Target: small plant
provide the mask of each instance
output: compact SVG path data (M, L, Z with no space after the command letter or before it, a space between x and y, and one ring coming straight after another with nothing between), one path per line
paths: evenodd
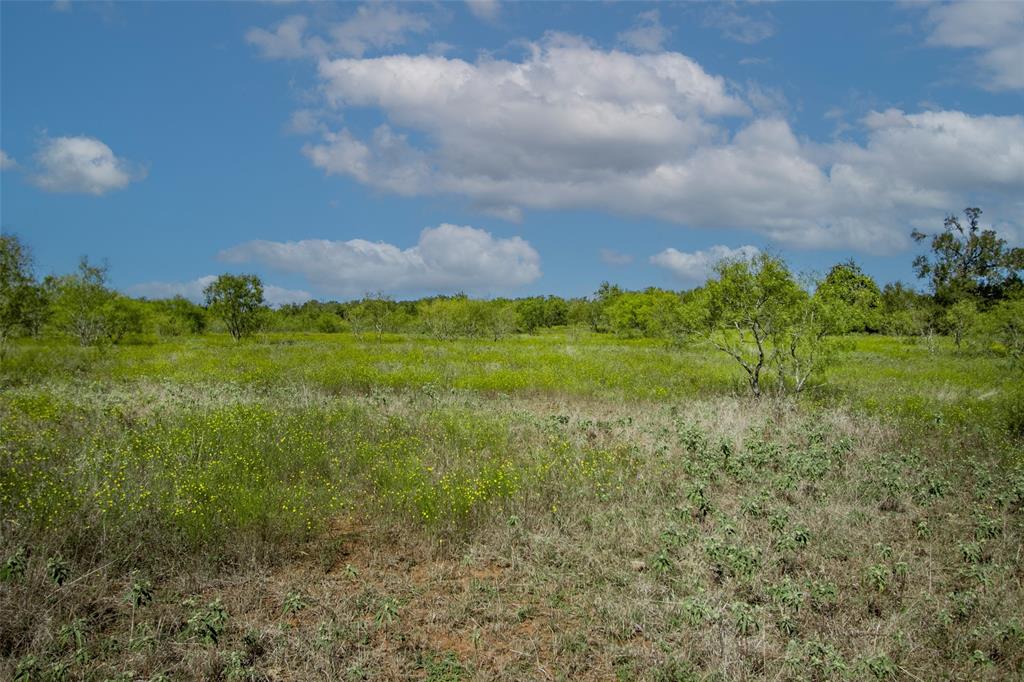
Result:
M877 680L889 680L896 679L898 670L894 662L884 654L881 654L864 659L863 666L871 677Z
M897 581L901 586L905 585L909 574L909 565L904 561L898 561L893 564L892 572Z
M0 566L0 578L3 582L18 580L24 577L27 568L28 556L28 552L26 546L21 546L16 551L6 558L2 566Z
M931 535L931 529L926 519L922 519L917 522L915 528L917 537L920 539L928 539Z
M148 580L142 579L135 579L132 583L126 597L126 601L135 608L140 608L153 602L153 589L151 584Z
M789 613L782 613L776 621L779 631L787 637L793 637L798 631L798 627L795 619Z
M52 663L46 675L47 682L64 682L67 680L71 679L70 672L70 665L64 661L57 661Z
M295 614L304 609L309 605L301 593L294 591L287 593L283 601L283 613L287 615Z
M457 682L465 678L468 672L454 653L449 652L442 656L429 655L423 662L423 666L426 673L426 681L431 682Z
M879 593L884 593L888 587L889 570L885 565L879 564L875 564L867 567L865 581L870 588Z
M823 581L813 581L809 587L811 603L814 609L820 612L830 610L836 605L838 598L838 591L834 583Z
M50 579L59 586L62 586L70 576L70 565L60 554L47 558L46 568L47 574Z
M673 563L665 549L661 549L651 560L651 564L654 570L661 573L665 573L671 570Z
M212 644L217 644L225 631L229 615L221 602L218 598L204 607L193 611L187 622L189 633L205 643Z
M793 541L799 546L806 546L810 540L810 531L804 526L797 526L793 532Z
M980 563L982 559L982 552L981 545L976 542L971 542L965 543L961 542L959 546L960 553L962 558L965 563L974 564Z
M755 616L754 610L747 604L743 602L736 602L731 607L732 618L734 626L740 635L747 636L753 634L759 630L759 623Z
M700 518L704 518L713 511L713 507L707 496L703 486L695 486L687 495L688 501L694 506L696 515Z
M981 517L976 520L975 527L975 540L995 539L1002 533L1002 524L996 519Z
M711 618L712 612L705 602L690 598L683 602L682 607L682 616L684 621L692 627L698 627L702 625Z
M374 617L375 622L379 625L388 624L392 623L397 618L398 612L398 604L396 600L392 598L384 598L380 603Z
M19 660L15 668L13 680L16 682L33 682L41 678L41 667L37 658L32 655L28 655Z
M768 516L768 524L770 529L775 532L779 533L785 529L789 522L789 515L783 510L774 510Z
M78 618L60 627L58 634L58 641L61 646L69 647L73 647L77 650L84 650L86 642L86 621L82 618Z
M799 587L797 583L786 577L782 583L767 588L767 591L774 604L785 610L789 611L798 612L802 605L804 597L804 593Z

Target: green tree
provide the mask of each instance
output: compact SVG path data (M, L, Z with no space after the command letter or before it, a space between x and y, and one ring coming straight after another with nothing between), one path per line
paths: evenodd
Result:
M965 226L956 215L950 215L945 219L942 232L932 236L930 243L931 255L918 255L913 262L916 275L922 279L928 279L933 294L940 305L947 306L967 296L992 302L1005 297L1007 288L1020 281L1020 274L1024 266L1024 248L1008 248L1004 239L999 238L994 230L980 228L979 220L983 210L969 207L963 210L967 221ZM928 238L928 234L915 230L910 234L914 240L920 242Z
M250 274L237 275L223 274L207 286L203 291L208 310L223 321L232 338L237 341L259 329L261 315L265 308L262 282L258 276Z
M610 330L621 337L640 337L657 338L678 336L683 324L683 308L681 298L677 293L652 287L642 292L626 292L615 297L605 308L605 314Z
M370 329L376 333L378 343L382 342L382 334L387 331L393 331L401 326L405 313L400 310L398 304L389 297L379 292L375 294L368 294L350 310L348 318L354 331L359 332Z
M973 299L965 298L951 305L945 312L943 320L946 331L952 335L957 349L961 348L963 339L971 332L978 320L978 309Z
M117 295L106 287L108 266L90 264L86 257L82 257L77 273L56 277L48 277L45 283L48 290L52 308L52 317L57 328L77 339L81 345L98 345L110 339L112 304Z
M816 287L814 296L834 318L838 333L861 332L866 331L875 332L880 330L882 319L882 294L874 280L866 274L861 269L852 259L832 267L826 276Z
M817 366L814 356L820 356L816 343L823 338L818 314L810 305L810 298L795 280L782 259L764 252L751 259L733 259L720 262L715 269L717 277L710 280L691 300L688 307L691 325L719 350L733 358L747 374L748 385L755 396L762 396L764 374L772 367L781 373L795 372L794 389L802 391L809 376Z
M917 336L928 334L933 326L936 306L932 297L918 292L901 282L886 283L882 291L882 311L881 328L884 333L892 335Z
M115 294L105 303L103 311L106 339L113 343L118 344L130 333L139 333L143 331L144 322L146 318L146 311L143 303L125 296Z
M986 314L984 324L993 340L997 342L1010 361L1012 366L1024 370L1024 297L1017 296L1000 302Z
M207 324L206 312L203 307L179 295L172 298L154 302L157 310L157 332L163 336L178 336L190 334L201 334L205 331Z
M0 235L0 357L4 354L8 341L16 332L27 328L27 323L32 307L32 301L35 285L32 269L33 265L30 251L16 235Z

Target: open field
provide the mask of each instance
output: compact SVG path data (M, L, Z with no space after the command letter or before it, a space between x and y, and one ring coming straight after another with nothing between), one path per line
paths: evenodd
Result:
M995 357L955 352L950 341L853 336L823 385L798 398L751 399L730 359L710 349L561 331L496 340L439 341L417 336L271 334L238 344L220 335L93 349L52 341L21 341L3 361L0 456L0 677L20 679L937 679L1015 679L1024 674L1024 469L1020 380Z

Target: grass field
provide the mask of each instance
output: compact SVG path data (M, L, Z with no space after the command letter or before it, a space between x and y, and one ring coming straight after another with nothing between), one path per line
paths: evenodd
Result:
M748 398L738 368L712 349L563 331L497 340L438 341L414 336L269 335L238 344L218 335L88 350L56 341L21 341L2 362L0 408L0 679L652 679L1019 679L1024 673L1024 473L1021 378L994 357L956 352L949 341L852 336L822 384L799 398Z

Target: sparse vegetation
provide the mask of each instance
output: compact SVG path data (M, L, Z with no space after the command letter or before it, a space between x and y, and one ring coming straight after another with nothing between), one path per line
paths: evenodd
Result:
M38 337L21 321L0 367L0 673L2 679L935 679L1011 679L1024 674L1020 546L1024 540L1024 395L1021 391L1019 301L1008 278L999 300L961 298L948 306L895 285L880 290L852 263L838 265L812 293L773 256L724 264L709 285L692 292L624 292L608 284L589 300L474 301L462 296L414 302L375 298L265 310L257 282L246 279L210 292L210 305L126 300L105 287L105 270L83 262L78 276L50 280L52 315ZM895 336L876 332L927 319L929 334ZM237 297L247 318L232 332L230 301Z

